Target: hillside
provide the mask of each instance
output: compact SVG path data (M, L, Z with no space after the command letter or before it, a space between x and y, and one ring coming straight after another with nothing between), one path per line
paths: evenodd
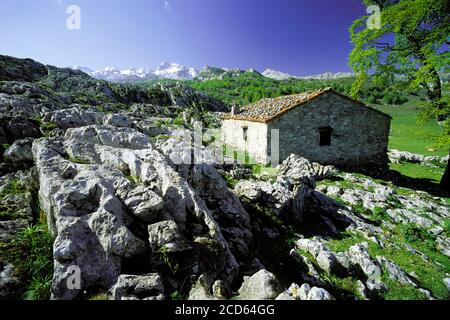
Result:
M231 70L225 74L222 69L208 67L204 69L199 80L182 82L228 104L245 105L266 98L298 93L330 87L344 94L349 95L354 78L350 77L330 80L302 79L296 79L292 78L280 81L268 78L256 72L239 72ZM398 87L399 83L393 83L385 89L375 85L367 85L361 95L361 100L393 117L389 148L430 156L446 156L448 151L436 146L436 140L442 132L436 121L431 120L425 123L417 122L421 112L421 107L425 99L424 94L419 92L399 91ZM445 170L445 166L432 167L406 163L392 164L392 169L410 177L428 179L437 183ZM151 86L157 83L171 83L170 79L162 81L147 81L139 84L143 87ZM449 86L447 81L444 86Z
M229 108L223 103L181 83L154 84L145 88L129 84L116 84L92 78L84 72L67 68L63 69L44 65L29 59L25 60L0 55L0 100L3 106L9 105L8 109L0 109L1 112L11 115L42 116L47 111L60 109L75 104L109 111L128 110L134 106L144 110L148 115L161 113L174 116L178 113L191 110L196 112L213 111L225 111Z
M276 169L248 163L249 158L223 145L218 137L219 111L229 111L226 102L244 102L244 88L248 99L256 99L257 95L278 94L282 90L302 90L331 83L311 80L274 81L251 71L222 80L177 82L146 82L135 85L120 85L94 79L83 72L43 65L34 61L0 56L0 124L1 156L0 167L0 299L65 300L267 300L335 300L448 299L450 287L450 241L448 200L430 182L389 171L373 177L311 162L297 155L291 155ZM440 157L428 157L391 150L388 157L397 166L415 165L434 169L446 161ZM205 139L198 141L193 128L193 120L207 121L208 129ZM403 145L396 128L402 124L394 119L393 145ZM80 287L68 288L68 277L73 274L80 277ZM342 79L333 84L345 92L351 84ZM424 133L417 136L422 140L415 151L421 151L427 144ZM418 110L406 103L408 120ZM392 115L395 107L379 106ZM406 122L409 130L414 130L412 120Z

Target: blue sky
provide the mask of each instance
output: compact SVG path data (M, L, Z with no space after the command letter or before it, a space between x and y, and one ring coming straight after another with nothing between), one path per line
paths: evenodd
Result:
M0 8L0 53L20 57L29 57L42 62L58 66L80 65L96 69L112 65L119 68L144 67L154 67L164 60L198 68L207 65L232 68L254 68L260 71L271 68L297 75L306 75L327 72L350 71L348 67L348 55L351 50L348 29L354 19L367 13L360 0L146 0L2 0ZM73 4L81 8L81 30L67 30L66 21L69 16L66 12L67 7Z

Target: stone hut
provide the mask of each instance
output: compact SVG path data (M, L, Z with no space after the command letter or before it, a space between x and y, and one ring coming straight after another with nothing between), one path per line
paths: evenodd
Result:
M223 121L222 130L222 140L226 145L239 150L247 152L250 157L260 163L276 165L293 153L318 163L335 165L342 168L361 168L369 166L385 167L388 163L387 151L391 117L361 102L337 92L330 88L320 90L275 98L264 99L240 109L233 107L233 113L226 115Z

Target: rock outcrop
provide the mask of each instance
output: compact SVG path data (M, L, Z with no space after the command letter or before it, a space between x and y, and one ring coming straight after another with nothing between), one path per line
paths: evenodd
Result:
M228 191L224 182L213 168L205 165L180 168L180 174L175 170L167 158L153 148L147 137L133 129L108 126L87 126L80 128L68 129L64 138L44 138L33 142L33 152L40 182L40 196L52 231L56 237L54 247L55 269L53 285L53 298L58 299L73 299L78 295L78 290L68 290L66 286L68 271L74 265L80 267L82 283L85 290L97 286L109 288L116 282L121 273L122 259L159 253L184 252L195 262L192 270L204 275L210 286L217 279L233 282L239 267L231 248L243 257L248 251L246 238L240 235L247 232L247 240L250 236L245 228L249 223L247 214L235 197ZM147 237L134 231L132 226L137 224L144 225L149 224ZM235 225L221 227L221 221L234 221ZM228 242L221 230L227 231ZM208 205L213 203L218 205L209 209Z

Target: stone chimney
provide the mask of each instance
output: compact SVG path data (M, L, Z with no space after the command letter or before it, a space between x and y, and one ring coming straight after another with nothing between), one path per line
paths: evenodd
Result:
M240 109L238 105L234 104L233 103L231 110L231 115L234 116L239 114L240 113Z

